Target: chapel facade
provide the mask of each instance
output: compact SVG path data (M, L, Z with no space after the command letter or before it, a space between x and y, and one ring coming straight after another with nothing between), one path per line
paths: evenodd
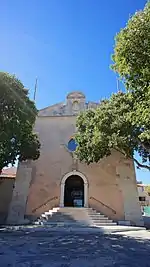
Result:
M81 163L78 159L74 157L74 152L76 148L76 144L74 140L74 134L76 130L76 114L87 109L94 109L98 107L98 103L87 102L84 94L80 92L71 92L66 96L66 101L40 110L37 117L35 125L35 132L38 134L41 145L41 153L39 159L35 161L30 161L19 163L13 195L9 210L7 223L15 224L24 222L25 218L32 219L38 217L44 212L56 207L91 207L95 209L110 218L116 221L130 221L132 225L143 225L142 216L138 196L134 165L132 160L126 159L119 152L113 151L109 157L102 159L99 163L95 163L88 165Z

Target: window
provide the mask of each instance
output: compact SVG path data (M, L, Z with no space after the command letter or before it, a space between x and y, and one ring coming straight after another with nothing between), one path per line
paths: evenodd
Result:
M77 144L74 139L75 138L71 138L68 143L68 149L72 152L74 152L76 150Z
M139 197L139 201L145 201L146 200L145 197Z
M79 105L78 101L74 101L72 107L74 113L75 111L75 113L79 111Z

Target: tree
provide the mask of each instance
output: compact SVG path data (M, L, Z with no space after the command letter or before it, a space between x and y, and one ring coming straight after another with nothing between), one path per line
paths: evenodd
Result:
M121 29L120 33L117 34L115 38L115 43L114 54L112 55L112 59L114 63L112 67L120 76L123 80L125 84L127 89L131 91L140 91L148 88L150 84L150 25L150 2L148 2L143 10L135 13L129 20L125 28Z
M121 30L119 34L115 37L115 45L114 54L112 57L114 63L111 68L118 73L121 79L124 83L127 91L131 92L132 101L133 105L132 109L130 113L130 120L132 124L140 126L143 129L139 138L142 143L143 147L150 152L150 94L150 4L149 0L143 11L136 12L134 16L130 18L125 28Z
M0 72L0 170L9 164L15 165L14 164L17 158L21 161L29 159L35 160L39 157L40 153L40 144L37 135L33 132L33 128L37 112L34 102L31 101L28 96L28 90L24 88L23 84L14 76L7 74L9 73Z
M131 18L129 20L125 28L121 30L115 39L115 46L113 58L114 64L112 67L119 75L124 84L126 89L125 93L120 92L101 102L99 106L96 110L89 110L79 115L77 119L77 130L76 139L78 146L76 153L80 160L88 163L97 162L101 159L110 155L113 149L120 151L125 157L134 159L138 166L146 168L150 170L150 111L150 31L150 2L145 7L143 11L138 12ZM142 163L133 157L136 150L142 158Z

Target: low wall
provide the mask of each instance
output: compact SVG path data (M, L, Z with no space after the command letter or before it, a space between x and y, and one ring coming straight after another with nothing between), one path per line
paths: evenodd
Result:
M15 180L14 178L0 178L0 224L5 224L7 218L9 206L12 198L12 196Z
M150 229L150 216L143 216L144 224L144 226L148 229Z

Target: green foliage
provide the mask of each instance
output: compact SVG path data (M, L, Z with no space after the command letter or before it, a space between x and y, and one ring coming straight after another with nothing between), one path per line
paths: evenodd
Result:
M140 138L141 140L146 143L150 141L150 2L148 2L145 7L143 11L136 12L134 16L130 18L125 28L121 30L119 34L115 37L115 45L114 54L112 57L114 64L112 67L119 75L121 80L123 81L127 90L131 92L132 102L134 103L133 108L130 113L130 117L131 121L134 125L140 125L145 130L141 133Z
M150 162L150 3L147 3L143 11L136 12L134 16L130 18L125 28L121 30L115 39L115 45L113 58L114 64L112 67L114 71L116 71L125 85L126 89L126 93L121 93L113 94L109 99L102 101L98 109L94 110L89 110L79 115L77 119L77 129L76 140L78 144L77 155L81 161L84 161L88 163L97 162L104 157L106 157L111 154L112 149L118 150L126 156L133 159L134 157L134 152L137 151L142 159L142 164L135 159L134 159L139 167L143 167L150 169L149 160ZM148 165L144 164L148 161Z
M4 167L8 165L9 163L14 164L16 159L23 160L31 159L36 160L39 156L40 144L38 140L37 135L32 132L37 112L34 102L31 101L28 96L28 91L24 87L22 83L14 76L12 76L7 73L0 72L0 170Z
M125 94L120 92L117 94L113 94L109 100L102 101L99 107L95 110L89 110L86 112L80 114L77 119L77 129L76 140L78 144L77 153L80 160L88 163L97 162L101 159L111 154L112 149L118 150L127 157L133 158L134 154L134 150L138 152L142 158L142 161L145 162L149 160L150 154L147 149L143 146L141 140L140 142L140 137L143 132L141 125L134 125L130 119L130 110L132 110L133 101L130 93Z
M115 42L114 54L112 57L114 64L112 67L120 76L120 77L125 83L127 89L132 90L136 90L141 89L144 91L150 84L150 2L148 2L143 10L135 13L135 15L130 18L125 28L121 30L119 34L116 35Z
M150 185L149 185L145 187L146 192L149 194L150 197Z

